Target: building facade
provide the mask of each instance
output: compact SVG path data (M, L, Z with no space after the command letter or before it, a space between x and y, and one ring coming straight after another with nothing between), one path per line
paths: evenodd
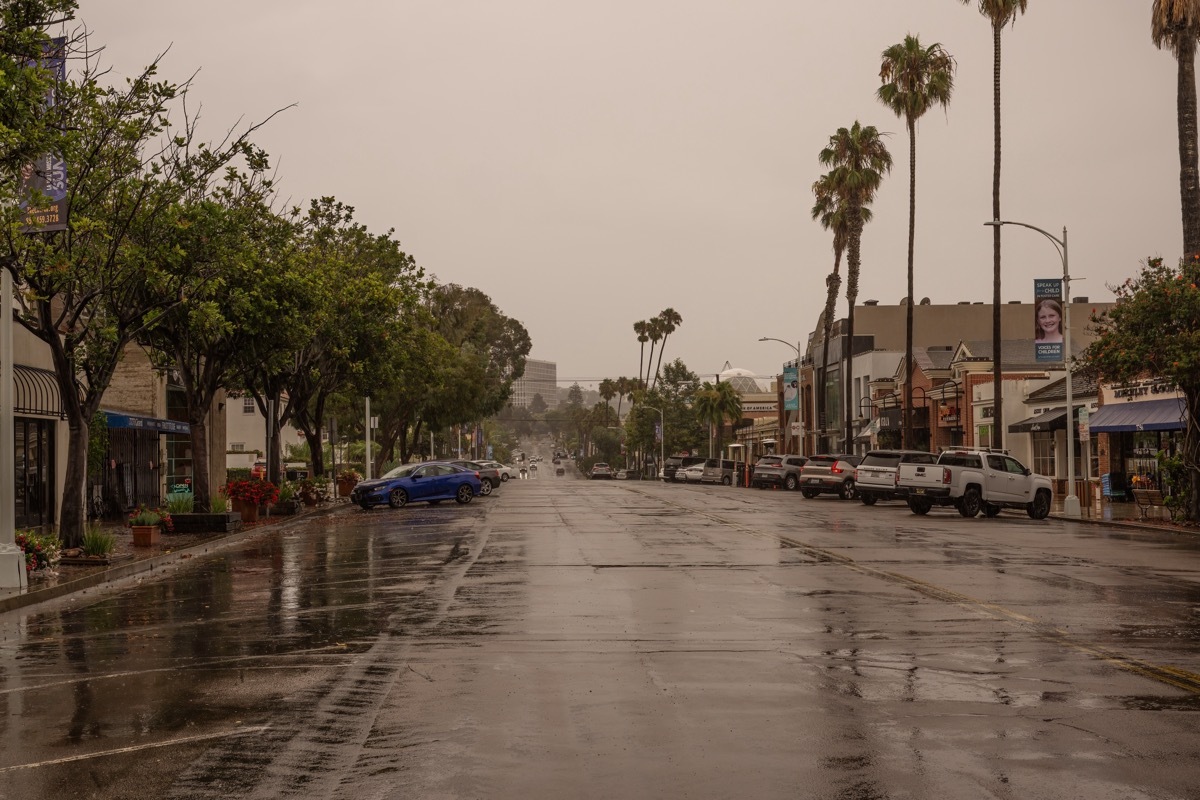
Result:
M510 402L513 407L528 408L536 395L540 395L548 407L557 406L557 366L555 362L533 359L526 359L524 375L513 383L512 396Z

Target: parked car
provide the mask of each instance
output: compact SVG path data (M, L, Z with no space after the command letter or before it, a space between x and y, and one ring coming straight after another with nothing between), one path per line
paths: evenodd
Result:
M476 472L458 465L442 462L428 462L419 464L402 465L391 470L378 479L358 482L350 493L350 500L365 510L385 503L394 508L401 508L413 502L428 502L434 506L443 500L452 499L461 504L467 504L476 496L481 495L484 483Z
M559 477L565 476L565 468L560 464L556 469L555 475Z
M1049 513L1053 500L1053 488L1049 479L1033 473L1016 459L1001 451L982 449L958 448L942 452L935 465L905 464L899 467L899 489L907 491L907 504L915 514L927 514L933 505L954 506L963 517L973 518L982 510L987 517L996 517L1004 507L1024 509L1032 519L1044 519Z
M470 470L476 471L483 482L485 484L482 491L482 496L489 496L494 489L499 487L502 482L499 470L486 466L479 462L467 460L452 460L448 462Z
M846 501L856 497L854 470L860 462L860 456L845 454L816 455L809 458L801 472L801 493L806 498L813 498L823 493L837 494Z
M903 463L918 464L936 464L937 456L931 453L920 451L892 450L873 450L865 455L855 471L855 484L858 495L863 504L872 505L878 500L904 499L908 492L899 488L899 465Z
M746 466L745 462L729 460L708 459L705 464L701 479L701 483L717 483L728 486L734 484L743 485L745 476Z
M794 490L799 487L800 475L807 458L802 455L766 455L761 457L754 466L751 477L751 486L762 489L773 487L779 487L789 490Z
M674 481L683 482L683 477L678 473L689 466L696 464L703 465L706 460L704 457L678 456L674 456L665 458L662 474L662 481L667 482Z
M505 482L510 479L518 477L518 471L512 467L506 465L500 462L488 460L477 462L485 467L496 469L500 474L501 482Z
M613 471L607 463L603 462L596 462L592 468L589 477L592 479L613 479L614 475Z
M700 483L705 469L705 464L703 463L691 464L675 473L675 480L687 483Z

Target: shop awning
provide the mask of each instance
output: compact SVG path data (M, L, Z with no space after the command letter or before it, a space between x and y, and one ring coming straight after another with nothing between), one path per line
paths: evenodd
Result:
M1061 408L1046 412L1009 425L1008 432L1016 433L1040 432L1066 430L1066 408Z
M163 433L171 433L186 434L190 433L190 425L185 422L160 419L116 412L104 411L108 428L125 428L152 431Z
M854 442L870 442L873 435L878 433L880 426L880 420L878 417L871 420L854 438Z
M1186 411L1183 400L1178 397L1140 402L1118 403L1103 406L1089 417L1089 432L1118 432L1180 430L1186 427Z
M47 370L13 363L14 399L14 411L19 414L34 414L66 418L59 392L55 373Z

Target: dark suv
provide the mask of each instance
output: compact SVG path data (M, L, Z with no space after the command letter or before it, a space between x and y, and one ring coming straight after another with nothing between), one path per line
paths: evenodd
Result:
M795 455L765 455L760 458L754 466L751 478L751 486L762 489L771 488L783 488L789 490L796 490L799 485L801 471L807 460L805 456Z
M706 459L702 457L692 457L669 457L665 460L662 472L662 479L664 482L683 481L682 471L691 465L704 463Z

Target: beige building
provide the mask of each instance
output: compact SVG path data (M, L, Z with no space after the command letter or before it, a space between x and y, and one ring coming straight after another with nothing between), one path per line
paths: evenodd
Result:
M548 407L557 406L557 366L555 362L527 358L523 376L514 382L510 402L513 407L528 408L535 395L540 395Z

